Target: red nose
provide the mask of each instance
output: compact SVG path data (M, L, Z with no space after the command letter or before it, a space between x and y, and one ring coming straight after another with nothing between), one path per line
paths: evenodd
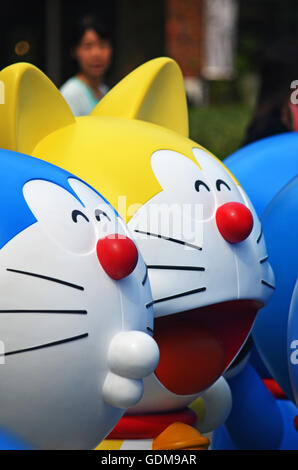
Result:
M223 205L218 208L216 214L216 221L218 229L221 234L225 240L232 244L238 243L244 241L250 234L252 230L253 226L253 219L252 215L250 211L247 207L240 203L236 202L231 202Z
M117 234L113 234L98 240L97 245L97 255L101 265L105 271L112 279L117 280L123 279L133 272L137 264L138 258L138 252L136 246L132 240L124 235Z

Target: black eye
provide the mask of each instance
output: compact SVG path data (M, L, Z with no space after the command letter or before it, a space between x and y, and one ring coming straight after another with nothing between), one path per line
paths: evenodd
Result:
M196 191L200 192L198 191L200 191L200 186L206 187L204 188L210 192L210 190L208 186L202 181L201 180L197 180L195 183L195 187Z
M221 185L227 186L226 187L227 189L231 191L231 189L228 184L224 181L220 179L219 178L216 182L216 187L219 192L221 189Z
M110 217L103 211L99 209L96 209L95 212L95 216L97 221L101 221L101 216L107 217L106 218L110 221L111 221Z
M88 223L89 221L89 220L86 215L82 212L78 210L73 210L72 213L72 219L76 224L77 222L77 220L79 216L83 217Z

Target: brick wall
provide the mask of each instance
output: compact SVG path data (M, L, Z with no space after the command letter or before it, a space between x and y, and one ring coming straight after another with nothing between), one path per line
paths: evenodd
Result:
M176 60L179 64L185 77L199 76L202 63L202 53L203 49L202 45L203 35L202 20L203 0L165 0L165 6L166 10L165 15L165 27L166 33L165 44L166 54Z

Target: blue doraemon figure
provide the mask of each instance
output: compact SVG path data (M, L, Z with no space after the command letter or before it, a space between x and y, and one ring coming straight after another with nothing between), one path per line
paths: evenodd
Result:
M227 166L235 173L253 201L260 216L269 257L276 279L275 292L270 302L261 312L254 326L252 336L256 347L251 356L248 346L227 374L233 397L233 406L231 414L225 424L214 433L212 449L298 449L297 415L298 411L294 400L297 396L297 370L289 357L297 357L295 347L295 334L298 341L296 299L294 292L298 271L298 253L297 249L298 229L298 165L296 155L298 147L298 133L290 133L264 139L242 149L226 161ZM264 376L271 377L277 382L289 399L277 399L266 388L263 381Z
M289 367L290 373L290 381L295 401L298 407L298 281L297 279L291 301L288 328ZM298 421L297 423L296 423L298 428Z
M225 159L225 164L239 181L243 186L253 205L260 218L268 205L277 194L290 180L298 174L297 150L298 148L298 132L289 132L278 135L271 136L252 143L243 147Z
M137 403L142 396L143 384L142 379L155 369L158 359L158 348L152 337L153 311L145 306L152 301L149 283L143 283L146 267L123 222L113 208L101 195L75 176L44 161L19 153L0 149L0 431L0 449L93 449L111 430L121 417L125 409Z

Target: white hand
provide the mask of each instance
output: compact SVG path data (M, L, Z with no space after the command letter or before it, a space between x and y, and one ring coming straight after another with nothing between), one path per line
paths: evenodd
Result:
M150 335L139 331L129 331L127 332L121 332L116 335L111 342L108 353L108 365L110 370L104 382L103 391L104 398L107 403L120 408L126 408L135 405L142 398L143 392L143 378L151 374L157 366L159 358L159 351L156 343Z
M204 401L205 409L205 416L202 422L198 423L197 427L200 432L205 433L210 432L216 429L224 423L228 417L230 413L232 406L232 396L230 388L228 384L224 378L220 377L214 384L201 395L201 397Z

